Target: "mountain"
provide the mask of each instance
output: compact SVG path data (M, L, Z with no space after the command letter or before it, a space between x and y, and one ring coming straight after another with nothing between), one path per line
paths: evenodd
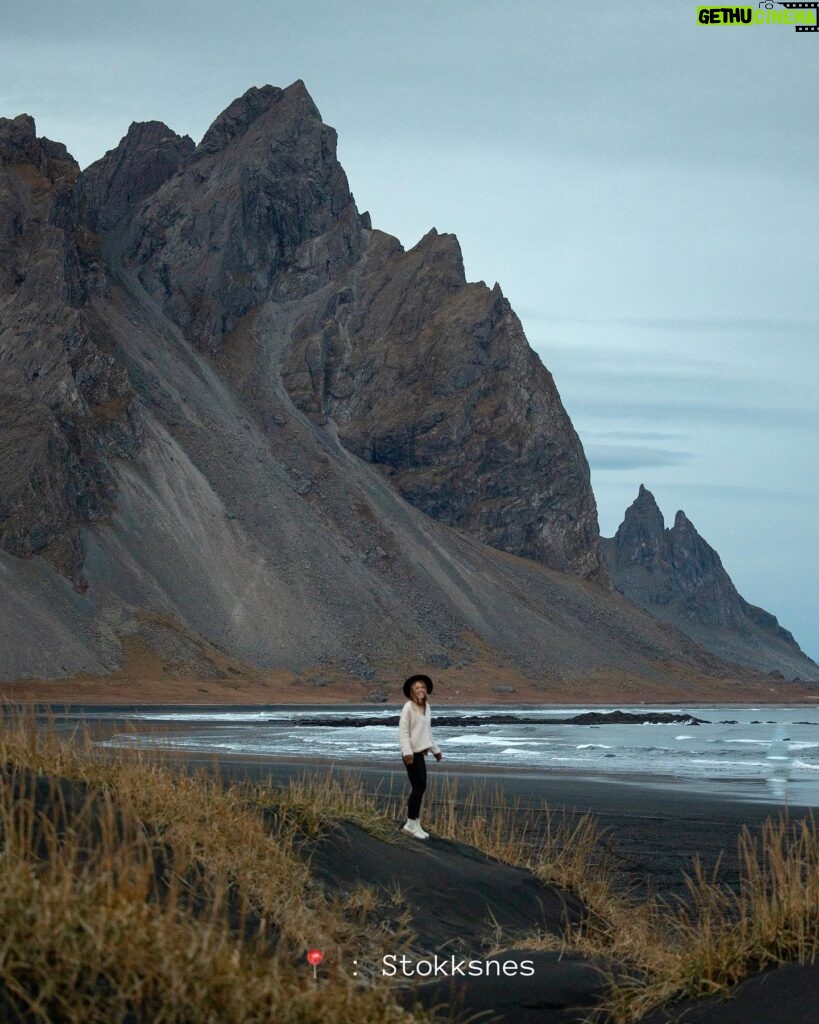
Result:
M781 626L773 615L745 601L737 591L715 550L701 537L683 511L677 511L673 527L667 529L661 512L651 492L641 485L636 499L627 510L614 538L603 539L602 543L613 581L618 590L652 614L687 634L708 650L722 658L763 671L799 678L815 679L819 674L819 667L803 653L791 634Z
M21 558L37 553L75 581L82 582L83 548L80 525L106 518L113 507L117 491L113 460L133 454L138 448L140 430L135 398L122 365L113 357L111 340L93 329L89 319L91 295L105 292L105 274L95 237L79 222L79 168L62 145L36 138L33 118L23 115L12 120L0 119L0 176L0 299L2 311L0 334L0 548Z
M380 468L403 497L435 519L468 531L490 545L605 584L605 568L598 548L599 532L586 459L550 375L526 342L521 326L499 288L466 283L458 240L432 230L408 253L394 237L369 229L369 217L359 215L336 154L336 133L324 124L301 81L286 89L251 89L217 118L179 172L152 196L123 233L123 264L197 349L220 359L227 374L244 390L268 377L271 357L281 361L277 374L292 402L320 426L331 422L343 447ZM265 345L242 344L252 326L265 336ZM268 397L257 410L264 416Z
M423 664L463 680L465 692L481 678L506 678L542 694L581 685L642 695L647 686L723 685L735 670L610 590L587 463L551 376L532 351L501 288L466 282L457 239L433 230L408 251L358 211L336 154L336 140L300 81L287 88L252 88L218 116L198 145L158 122L132 125L118 146L82 173L62 145L37 137L31 116L0 120L0 209L2 213L0 299L0 678L118 677L136 694L157 679L196 678L228 694L235 680L284 672L292 698L333 678L368 687Z

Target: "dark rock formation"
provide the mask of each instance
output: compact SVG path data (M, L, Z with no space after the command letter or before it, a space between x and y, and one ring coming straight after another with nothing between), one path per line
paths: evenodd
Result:
M410 843L404 836L389 844L372 836L353 823L344 823L330 835L305 844L301 853L309 863L312 875L332 892L349 892L354 885L367 884L385 895L404 884L402 906L408 910L418 949L440 952L442 957L480 955L491 927L499 926L514 934L530 934L537 930L561 936L567 926L575 926L589 912L578 896L572 892L544 883L528 870L498 862L470 846L435 836L424 844ZM415 871L423 875L425 887L405 885Z
M195 148L193 141L187 136L181 137L161 122L152 121L143 123L132 123L127 133L116 148L88 167L82 174L82 194L86 205L85 218L90 227L104 232L116 227L123 219L131 217L140 203L154 192L177 171L184 160Z
M138 426L126 373L109 351L106 338L98 336L85 311L90 292L105 290L97 238L77 221L78 166L62 145L36 137L33 118L0 119L0 400L0 548L20 557L40 552L81 586L82 548L79 525L106 517L117 494L111 459L133 453L138 445Z
M647 712L643 713L634 713L617 710L612 712L586 712L563 718L497 713L479 716L435 714L435 727L476 727L503 724L593 725L620 724L683 724L692 726L709 723L688 714ZM399 726L399 715L379 717L350 715L324 718L315 717L293 720L293 726L344 728L380 726Z
M271 333L260 325L271 305L285 330L275 343L285 387L295 404L322 425L331 427L348 450L381 468L404 497L433 518L465 530L496 547L605 584L605 570L599 553L596 511L585 457L551 377L525 339L521 325L498 287L466 283L458 240L433 230L406 254L395 238L369 230L356 208L336 152L336 133L324 123L301 81L286 89L251 89L219 116L178 172L141 209L123 245L126 265L196 347L231 360L235 331ZM95 167L95 195L108 188L101 174L127 165L116 150ZM270 375L270 351L260 337L252 376Z
M603 547L616 588L653 614L681 630L718 656L765 671L782 671L791 677L818 678L819 668L801 650L790 633L781 626L773 615L745 601L736 590L717 553L699 534L683 511L677 511L673 528L666 529L662 514L651 492L641 485L636 499L626 512L624 520L613 539L603 539Z
M222 681L230 661L299 672L305 686L345 676L359 678L369 694L421 665L460 670L473 666L537 695L582 677L600 690L620 684L639 695L642 680L686 687L730 677L735 670L607 588L586 461L548 371L539 363L499 288L466 283L457 240L433 231L407 252L358 212L335 154L335 139L300 82L286 88L251 89L219 116L196 148L159 123L137 126L82 178L63 146L36 137L30 117L0 122L0 303L0 678L109 672L126 648L141 664L136 679L167 662Z
M343 170L335 158L336 132L324 124L301 81L287 88L254 88L232 103L214 122L179 172L147 202L134 224L125 248L125 263L136 272L142 285L193 343L206 352L215 353L244 316L271 297L281 300L298 298L321 287L359 258L364 249L363 230Z
M468 531L493 546L602 583L606 580L599 556L596 510L584 454L550 375L526 341L522 327L498 285L466 284L458 239L432 230L406 254L389 237L373 233L365 266L356 268L322 306L317 306L298 321L284 368L284 381L295 402L320 422L331 419L343 444L360 457L378 466L402 495L433 518Z

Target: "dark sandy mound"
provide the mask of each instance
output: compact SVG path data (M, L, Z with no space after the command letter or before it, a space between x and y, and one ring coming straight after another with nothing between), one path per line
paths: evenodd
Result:
M392 895L398 888L411 915L419 949L440 954L480 955L500 927L504 936L531 934L537 930L562 935L566 922L577 923L584 914L584 906L574 894L543 884L530 872L495 861L472 847L432 836L424 843L397 832L398 840L392 843L375 838L353 824L347 823L309 847L312 872L330 888L345 890L361 882Z
M655 1011L643 1018L640 1024L816 1024L819 1019L819 963L804 965L788 964L751 977L736 987L727 998L712 998L685 1002Z
M311 870L331 889L344 891L361 882L391 894L398 885L417 937L416 952L402 960L388 957L374 969L408 984L397 996L407 1007L417 1002L428 1008L445 1008L459 1019L527 1024L568 1024L584 1020L601 999L607 979L599 966L576 956L518 948L488 956L486 950L501 929L503 942L511 946L519 939L537 931L560 935L568 922L577 923L587 911L581 901L571 893L542 883L528 871L493 860L472 847L432 836L424 843L399 834L396 842L382 842L349 822L311 846Z
M503 952L482 963L482 973L480 977L446 979L421 985L405 998L406 1003L418 1002L427 1009L444 1008L458 1020L468 1021L472 1024L582 1024L589 1021L606 988L606 972L601 967L576 955L516 949ZM495 969L493 961L499 962L500 970Z

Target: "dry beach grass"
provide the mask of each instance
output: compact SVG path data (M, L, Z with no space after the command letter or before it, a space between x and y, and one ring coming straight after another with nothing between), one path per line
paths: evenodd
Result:
M658 903L650 908L651 929L662 941L647 948L639 964L642 972L638 979L614 986L609 1002L615 1021L637 1021L647 1010L684 998L729 993L732 987L758 972L787 963L814 964L819 954L819 830L813 817L794 824L783 818L766 822L758 838L745 829L740 838L741 875L738 891L720 885L716 878L708 878L696 862L688 879L690 901L680 903L673 913Z
M383 949L412 948L401 900L364 885L332 897L315 884L298 847L342 822L353 822L386 844L393 841L403 802L402 794L367 791L355 777L292 780L285 787L225 783L213 774L194 774L142 754L103 752L81 737L60 739L28 714L6 710L0 735L0 918L4 923L0 970L3 1019L49 1021L178 1021L385 1022L411 1019L378 977L352 978L348 950L361 950L361 960L376 963ZM533 933L526 947L564 950L613 964L606 1011L613 1022L636 1021L652 1008L682 998L726 991L749 975L782 962L811 963L819 951L819 832L814 821L770 821L759 835L742 834L740 884L731 890L693 864L686 901L640 900L624 888L606 835L592 818L523 807L499 790L460 792L448 781L431 792L423 821L434 834L476 846L495 859L527 868L539 878L576 892L589 911L560 938ZM321 983L315 986L303 955L313 945L325 950ZM510 936L494 935L494 950L509 948Z
M360 901L351 907L325 899L296 850L300 830L297 815L271 804L270 794L186 774L139 757L101 759L88 745L63 741L21 719L6 720L0 740L0 763L6 766L0 791L0 917L4 925L0 965L3 1020L90 1022L138 1021L167 1022L377 1022L408 1019L383 987L360 987L344 972L345 949L402 944L406 936L360 913ZM320 985L315 985L303 957L311 945L324 949L327 966Z

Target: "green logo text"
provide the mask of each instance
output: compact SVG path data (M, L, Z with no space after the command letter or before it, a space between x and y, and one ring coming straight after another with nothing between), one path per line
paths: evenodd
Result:
M792 3L786 10L758 9L751 7L731 7L701 6L697 7L697 19L700 24L707 25L762 25L779 24L801 26L817 26L817 9L815 4L802 4Z

